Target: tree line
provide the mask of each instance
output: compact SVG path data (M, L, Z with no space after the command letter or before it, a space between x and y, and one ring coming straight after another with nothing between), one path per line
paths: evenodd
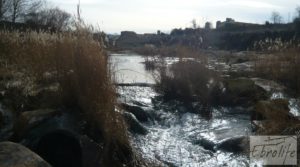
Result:
M266 21L266 24L270 24L271 23L276 24L280 24L284 23L284 20L282 15L277 11L274 11L271 13L270 22L268 21ZM297 6L295 9L295 15L293 19L293 21L294 23L298 21L300 18L300 6ZM287 20L286 23L289 23L290 20Z
M63 10L56 7L51 7L46 1L42 0L0 0L0 21L8 21L14 23L24 23L29 24L33 26L41 26L60 31L69 29L73 21L72 15Z

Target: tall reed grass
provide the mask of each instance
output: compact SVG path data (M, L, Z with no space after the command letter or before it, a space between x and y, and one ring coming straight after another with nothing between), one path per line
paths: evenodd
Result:
M133 153L130 147L125 124L120 113L115 111L116 102L115 91L111 79L111 74L109 70L106 53L102 44L94 40L91 32L86 28L82 26L78 26L76 30L72 32L53 33L43 32L38 33L33 31L21 32L16 31L10 32L3 30L0 31L0 49L1 69L11 73L22 72L35 83L42 85L45 83L45 75L49 74L54 77L52 82L60 83L59 90L57 96L61 105L71 108L79 108L85 119L88 125L89 135L96 139L101 139L104 144L104 153L103 164L118 166L131 163Z
M300 95L300 65L299 67L300 59L300 41L295 41L283 42L279 39L273 41L267 40L258 42L259 47L260 45L260 50L263 50L266 54L262 56L257 56L255 60L255 69L256 75L265 78L271 79L280 82L292 90L295 95Z

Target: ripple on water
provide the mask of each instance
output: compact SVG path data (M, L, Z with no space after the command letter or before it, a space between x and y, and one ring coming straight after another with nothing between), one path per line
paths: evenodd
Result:
M126 97L128 103L134 103L134 100L147 105L159 118L154 124L145 124L150 132L146 136L132 135L132 144L139 150L140 150L145 158L160 160L178 166L221 166L225 165L230 166L247 166L248 160L246 156L238 155L234 155L230 153L220 152L213 152L205 149L200 145L196 145L193 141L201 138L205 138L216 143L222 140L235 136L247 135L250 125L250 119L248 115L228 114L229 111L224 112L224 109L214 109L214 119L209 121L202 119L199 115L191 113L186 113L174 112L173 108L168 108L168 105L161 105L160 109L154 111L151 98L154 98L157 94L150 87L123 87L118 89L121 95Z
M152 111L156 119L153 124L144 124L149 130L148 134L144 136L140 135L132 135L132 145L138 149L142 154L146 158L157 160L178 166L188 167L217 166L248 166L248 160L246 156L240 155L234 155L230 153L222 152L213 152L205 149L200 145L195 144L194 140L204 138L216 143L222 140L230 137L247 135L250 124L250 119L248 115L235 113L236 114L230 114L233 110L228 108L214 109L213 115L213 119L209 121L202 119L198 114L186 113L180 111L184 109L179 103L169 104L165 104L160 101L154 104L153 100L158 94L150 87L140 87L136 86L128 87L117 87L119 95L119 101L125 103L132 105L139 105ZM148 73L144 71L143 63L143 58L137 55L133 56L127 56L122 54L113 56L112 63L116 62L117 69L132 68L132 71L138 71L138 74L124 70L120 73L120 71L116 75L125 77L125 83L130 82L140 82L147 83L149 80ZM175 59L168 59L168 64L178 61ZM145 73L145 75L140 75L140 73Z

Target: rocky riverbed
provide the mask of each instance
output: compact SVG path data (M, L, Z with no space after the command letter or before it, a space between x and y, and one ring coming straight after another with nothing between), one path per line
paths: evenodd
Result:
M299 128L290 125L299 125L300 105L299 99L291 98L286 92L286 88L278 83L260 78L234 77L228 77L229 71L235 71L239 72L241 68L251 72L251 62L246 62L248 68L244 68L239 61L218 62L213 56L209 63L209 68L224 72L224 86L226 90L224 94L222 103L213 107L210 119L203 118L198 112L201 102L195 102L188 104L175 100L165 101L161 94L155 89L155 79L153 72L145 70L145 57L129 52L118 54L111 54L110 59L117 85L118 106L115 111L122 113L127 123L130 136L131 144L136 152L149 162L162 166L190 166L194 167L203 166L249 166L248 152L249 146L249 135L254 135L258 132L268 134L281 134L294 135ZM51 73L44 76L49 78L49 83L41 87L34 85L20 74L20 72L1 80L0 109L0 149L7 152L0 152L0 166L20 166L21 161L32 166L97 166L101 164L102 153L104 148L100 136L94 135L91 139L86 130L87 123L81 119L82 115L74 108L55 107L55 94L58 89L57 83L51 83ZM169 65L179 61L175 58L167 58L166 61ZM8 158L17 154L19 158ZM279 117L273 116L275 110ZM51 104L46 99L53 99ZM276 128L268 128L275 125ZM236 70L231 70L232 66ZM8 140L16 143L7 142Z
M156 92L152 84L155 82L151 77L151 73L147 71L143 65L144 59L142 56L130 53L112 54L111 58L116 63L116 67L127 67L126 71L118 69L118 92L119 100L126 112L130 113L133 118L129 121L132 141L132 145L146 158L165 166L249 166L248 152L249 146L249 142L248 135L255 135L253 124L253 113L255 115L254 102L244 105L243 101L232 106L228 105L224 106L214 107L212 117L210 120L205 119L198 114L194 107L188 107L184 104L175 100L165 102L159 93ZM255 78L241 78L227 81L233 93L238 92L243 92L244 89L254 95L253 91L260 92L264 92L259 94L262 100L280 99L284 97L284 88L280 85L271 81ZM233 65L218 63L212 60L210 63L212 68L217 69L216 65L225 72L231 67L235 70L244 69L251 72L251 62L245 69L242 63L238 62ZM292 115L296 116L299 114L298 100L287 98L288 106ZM239 93L232 94L226 97L235 101L237 100L233 98L241 98ZM166 59L169 65L179 60L172 58ZM253 100L246 98L246 101ZM195 103L195 106L200 105Z

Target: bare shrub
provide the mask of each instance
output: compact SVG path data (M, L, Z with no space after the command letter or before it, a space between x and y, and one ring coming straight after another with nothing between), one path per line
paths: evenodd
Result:
M214 99L215 95L218 91L219 86L221 78L219 74L212 70L208 69L206 57L201 55L200 51L197 51L183 47L179 47L174 51L168 48L167 51L169 53L174 53L180 57L179 61L169 66L165 63L161 63L159 70L158 84L158 88L167 100L172 99L177 99L184 102L184 103L201 102L202 105L200 113L207 116L211 113L210 109ZM186 59L191 57L195 59Z

